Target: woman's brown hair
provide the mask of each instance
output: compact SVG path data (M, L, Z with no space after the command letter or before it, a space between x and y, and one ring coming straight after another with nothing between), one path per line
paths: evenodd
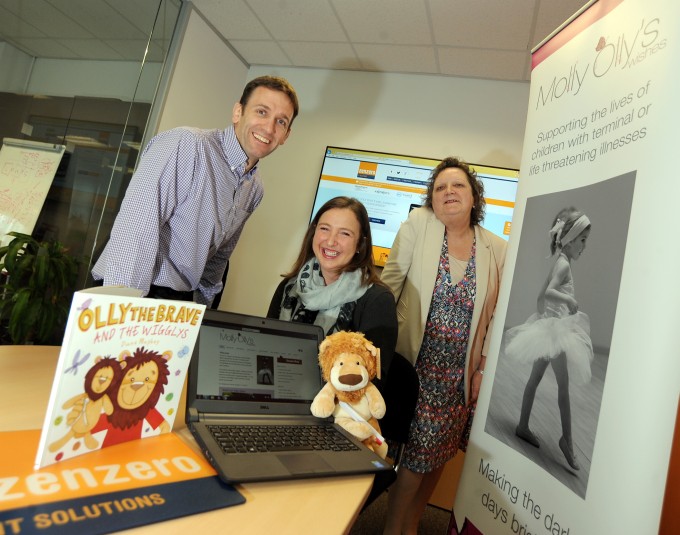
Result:
M332 209L348 209L352 211L359 224L361 234L358 241L357 252L349 263L342 268L341 272L348 272L360 269L362 273L362 285L381 284L379 276L373 260L372 243L369 218L365 206L355 198L340 196L331 199L319 208L305 234L299 254L292 268L283 277L287 279L296 277L306 262L310 260L314 255L312 244L317 224L324 213Z

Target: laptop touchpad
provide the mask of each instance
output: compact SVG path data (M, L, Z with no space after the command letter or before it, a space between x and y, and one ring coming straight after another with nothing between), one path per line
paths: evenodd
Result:
M307 454L282 454L277 456L278 458L290 472L292 474L302 474L318 472L331 472L331 466L319 455L312 453Z

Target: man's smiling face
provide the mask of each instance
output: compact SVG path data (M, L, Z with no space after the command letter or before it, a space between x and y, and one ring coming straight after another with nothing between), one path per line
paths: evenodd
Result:
M232 115L236 136L241 146L248 157L248 170L260 159L270 154L280 145L284 144L290 132L290 124L292 120L294 111L293 104L285 93L260 86L255 89L244 106L238 103L234 106Z

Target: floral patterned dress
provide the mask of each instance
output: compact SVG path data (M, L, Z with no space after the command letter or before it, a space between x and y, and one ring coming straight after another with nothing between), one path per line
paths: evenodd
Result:
M476 292L475 266L476 242L472 246L471 255L462 280L452 285L449 267L448 244L445 232L440 258L438 271L422 344L415 366L420 380L420 389L414 417L402 460L402 465L413 472L426 473L434 470L452 458L459 449L466 450L473 414L472 409L466 405L464 391L464 376L466 353Z

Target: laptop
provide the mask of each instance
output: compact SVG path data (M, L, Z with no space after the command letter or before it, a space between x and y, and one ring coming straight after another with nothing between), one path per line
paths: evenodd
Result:
M318 362L318 348L325 335L319 326L206 309L189 369L187 396L186 423L204 454L223 480L229 483L255 482L369 473L392 470L393 466L370 450L329 418L323 419L313 416L310 411L312 400L324 385ZM296 443L286 437L292 426L292 431L327 435L338 435L340 443L323 450L319 438L305 438ZM245 431L254 429L264 436L246 439L246 444L236 445L232 442Z

